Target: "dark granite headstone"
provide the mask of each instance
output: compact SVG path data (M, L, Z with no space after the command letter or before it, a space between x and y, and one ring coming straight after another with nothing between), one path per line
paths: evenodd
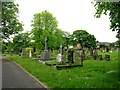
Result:
M69 50L68 51L68 62L70 63L74 63L73 60L73 50L71 49Z
M110 55L106 54L105 56L105 60L108 61L110 61Z
M103 60L102 55L98 55L99 59L99 60Z

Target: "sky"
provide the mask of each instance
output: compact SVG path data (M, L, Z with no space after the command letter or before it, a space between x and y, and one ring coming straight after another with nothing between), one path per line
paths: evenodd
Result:
M95 18L94 16L96 11L93 4L91 2L94 0L15 0L15 3L19 4L19 17L18 19L23 22L24 26L24 31L29 31L33 28L31 26L34 14L37 13L41 13L41 12L46 10L51 13L52 13L55 18L56 16L56 18L58 22L58 28L59 28L64 31L66 31L72 34L74 30L85 30L89 33L95 36L98 41L101 42L115 42L117 40L116 36L116 32L113 32L109 29L110 25L109 16L103 15L102 14L101 18Z

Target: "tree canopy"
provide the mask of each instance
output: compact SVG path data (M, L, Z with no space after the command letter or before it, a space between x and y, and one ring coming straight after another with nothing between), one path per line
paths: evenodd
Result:
M96 37L95 39L94 35L89 34L87 31L83 30L76 30L76 32L75 30L71 36L70 40L71 44L76 45L78 43L80 43L83 47L88 48L95 48L96 46Z
M31 38L28 36L30 35L27 31L26 33L22 33L17 35L13 38L13 44L14 48L13 46L14 51L22 51L22 48L26 48L30 46L29 43L30 45Z
M8 40L9 40L10 36L15 34L18 33L23 30L22 26L22 22L21 24L20 21L17 19L19 10L18 8L18 4L16 4L13 2L2 2L2 14L1 23L1 27L0 27L2 31L2 38Z
M44 41L45 39L46 36L48 42L47 42L49 47L47 48L57 48L60 43L64 42L64 40L63 35L64 35L63 31L58 28L58 23L55 17L53 17L53 15L47 11L46 10L40 13L37 13L35 14L32 22L32 28L33 26L32 30L31 34L32 33L33 40L35 41L34 43L36 48L39 49L44 49L45 43Z
M94 6L96 10L95 17L100 18L101 15L103 14L107 15L108 13L109 17L111 23L110 28L112 31L117 31L118 34L117 37L118 38L120 39L120 1L118 2L99 2L96 0L94 3L93 1L94 5Z

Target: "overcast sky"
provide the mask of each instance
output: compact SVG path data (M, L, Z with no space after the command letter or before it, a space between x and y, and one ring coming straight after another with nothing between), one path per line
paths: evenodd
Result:
M32 18L33 20L33 15L36 13L40 13L45 10L46 10L51 13L52 13L55 18L56 16L56 18L58 22L58 27L64 31L70 32L72 34L73 31L83 29L81 30L85 30L91 34L93 34L96 38L98 41L103 42L113 42L117 40L115 37L116 36L116 32L112 32L109 28L110 25L109 18L108 16L102 15L102 17L100 18L95 18L94 15L96 11L95 10L94 6L91 2L93 1L91 0L15 0L16 3L19 4L19 20L23 22L24 26L24 30L26 31L30 31L32 29L31 24Z

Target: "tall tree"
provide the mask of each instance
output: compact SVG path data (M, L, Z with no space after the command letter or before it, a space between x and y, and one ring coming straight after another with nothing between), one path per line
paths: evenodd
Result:
M113 31L117 31L117 37L119 40L120 43L120 1L118 0L118 2L111 2L113 1L109 2L103 2L105 1L101 2L97 2L99 1L97 0L93 2L94 4L94 6L96 10L95 17L100 18L101 15L103 14L107 15L108 13L110 21L111 22L110 29Z
M83 47L88 48L95 48L96 46L96 37L95 39L94 35L89 34L87 31L83 30L78 30L74 31L70 38L70 40L71 44L76 45L78 43L80 43Z
M26 48L29 47L30 42L31 40L29 36L30 35L27 31L26 33L22 33L17 35L13 38L13 50L16 51L22 51L22 48Z
M33 36L33 41L34 39L36 48L40 50L40 49L44 49L44 43L45 45L44 40L46 36L47 38L49 48L55 48L58 43L59 42L61 41L62 33L63 32L59 29L58 28L58 23L55 17L53 17L53 15L47 11L43 11L42 13L37 13L35 14L32 22L33 22L32 26L33 26L32 32ZM57 37L60 36L59 38Z
M18 14L18 10L19 12L18 8L18 4L16 4L13 2L2 2L2 12L1 25L0 29L2 30L2 38L8 40L10 39L10 36L15 34L18 33L23 30L22 25L18 19L17 20Z

